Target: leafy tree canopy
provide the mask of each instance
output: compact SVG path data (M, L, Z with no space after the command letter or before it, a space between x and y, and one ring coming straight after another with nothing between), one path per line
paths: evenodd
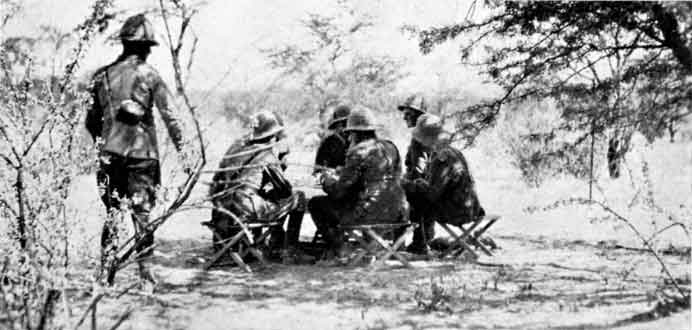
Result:
M471 144L480 131L494 123L504 105L534 99L553 99L561 112L562 122L553 129L584 133L581 138L569 142L573 145L581 143L591 134L609 134L613 137L627 140L633 131L640 131L650 139L660 136L667 129L673 133L675 125L690 114L692 58L692 2L506 2L498 5L487 1L483 4L491 12L481 18L447 26L431 27L423 30L411 29L418 34L420 51L427 54L437 45L456 38L461 44L460 53L462 62L479 67L483 75L504 89L502 95L471 106L455 114L461 136Z

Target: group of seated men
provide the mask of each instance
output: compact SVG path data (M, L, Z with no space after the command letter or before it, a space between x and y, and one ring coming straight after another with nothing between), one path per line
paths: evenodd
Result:
M401 158L395 143L377 136L377 125L371 112L363 108L352 110L344 104L335 108L328 123L329 133L321 142L317 152L313 174L317 176L325 194L312 197L308 202L303 192L295 190L285 176L288 147L284 140L287 136L281 118L273 112L262 111L255 115L252 132L234 142L223 157L210 189L210 196L215 206L210 224L216 233L215 240L229 238L240 230L231 215L248 222L271 221L287 215L288 219L285 234L282 228L273 228L271 244L281 249L285 263L300 257L299 236L304 212L308 209L318 231L327 244L321 256L328 258L343 255L344 238L338 226L349 225L395 223L410 221L417 224L412 242L407 248L408 252L425 254L429 252L428 243L434 236L434 221L458 225L483 217L485 212L479 203L465 158L459 150L451 146L451 134L444 129L440 118L428 113L424 99L414 95L398 106L409 128L413 128L412 139L405 158L406 171L402 174Z

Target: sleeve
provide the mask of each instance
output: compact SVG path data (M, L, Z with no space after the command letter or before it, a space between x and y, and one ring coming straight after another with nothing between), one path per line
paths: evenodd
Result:
M329 195L337 199L344 197L352 187L360 181L362 174L363 158L360 154L357 149L351 151L347 154L345 166L341 170L339 177L337 178L329 176L325 179L323 186L324 191Z
M99 79L94 79L92 88L90 92L92 99L92 104L87 112L85 120L85 124L86 128L92 137L94 141L99 137L101 137L104 117L103 106L100 102L98 93L101 83Z
M407 149L407 151L404 160L404 165L405 169L404 176L405 179L410 179L414 177L412 172L412 163L413 163L411 159L412 153L412 148L413 140L411 140L411 143Z
M182 131L179 122L175 116L174 111L174 102L172 102L172 96L165 83L158 76L154 79L153 92L153 100L155 105L160 113L161 117L176 148L180 152L182 144Z
M424 168L428 157L429 152L427 148L422 145L418 142L412 139L406 153L404 162L405 168L404 178L410 179L412 180L416 178L422 177L423 174L419 168L420 167Z
M280 164L269 164L264 167L263 172L263 177L262 182L263 188L267 183L271 183L273 188L268 193L268 195L278 199L290 197L292 193L292 186L288 180L285 177L281 168Z
M326 137L320 144L317 150L315 160L315 165L321 166L325 166L326 162L326 158L327 152L328 147L329 137ZM318 172L320 170L317 168L315 168L314 172Z
M456 179L456 174L453 168L449 165L450 157L445 157L444 153L438 154L432 159L425 176L426 179L424 184L417 184L417 188L421 191L430 202L434 202L438 200L442 194Z
M313 174L318 173L322 171L322 169L316 167L322 167L334 168L337 166L338 160L336 157L338 152L340 152L340 143L335 136L329 136L324 139L318 148L316 155L315 162L316 168L314 169Z

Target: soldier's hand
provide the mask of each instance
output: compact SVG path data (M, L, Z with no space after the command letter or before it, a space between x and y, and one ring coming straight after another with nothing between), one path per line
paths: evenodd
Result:
M429 185L429 183L424 179L422 178L418 178L413 181L414 185L418 188L428 187Z
M428 153L423 153L418 159L418 161L416 165L416 171L422 175L425 171L428 165L429 161L429 157Z

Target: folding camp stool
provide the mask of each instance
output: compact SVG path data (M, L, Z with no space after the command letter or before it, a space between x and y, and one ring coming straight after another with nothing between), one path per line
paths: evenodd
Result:
M212 226L206 222L201 223L211 229L216 239L220 241L223 245L203 267L206 270L212 267L228 252L233 262L248 273L253 271L242 259L247 255L252 253L263 266L268 264L262 253L261 246L266 243L268 237L275 227L280 227L283 231L283 225L286 213L282 213L272 217L277 220L244 222L230 212L224 210L220 210L225 214L231 216L235 221L237 225L232 228L239 231L230 238L223 240ZM253 232L258 230L262 231L257 238L254 237Z
M341 225L337 228L345 233L345 237L354 239L362 249L348 262L350 266L356 265L368 254L374 256L375 261L372 265L376 267L383 266L390 257L395 257L404 267L411 267L406 257L401 254L398 250L400 246L404 243L405 237L413 231L415 225L409 222L402 222L400 223L374 224L360 225ZM393 243L390 243L380 235L389 232L393 232L403 227L407 227L401 236L393 238Z
M461 235L454 232L447 223L439 223L443 229L445 229L454 240L454 241L448 249L442 253L441 258L444 258L460 251L460 250L467 251L476 259L478 258L478 254L472 249L469 243L479 249L487 255L492 257L492 254L488 248L480 241L481 236L497 221L500 219L500 215L485 215L485 216L475 221L458 226L462 232ZM479 225L484 225L479 230L474 231Z

